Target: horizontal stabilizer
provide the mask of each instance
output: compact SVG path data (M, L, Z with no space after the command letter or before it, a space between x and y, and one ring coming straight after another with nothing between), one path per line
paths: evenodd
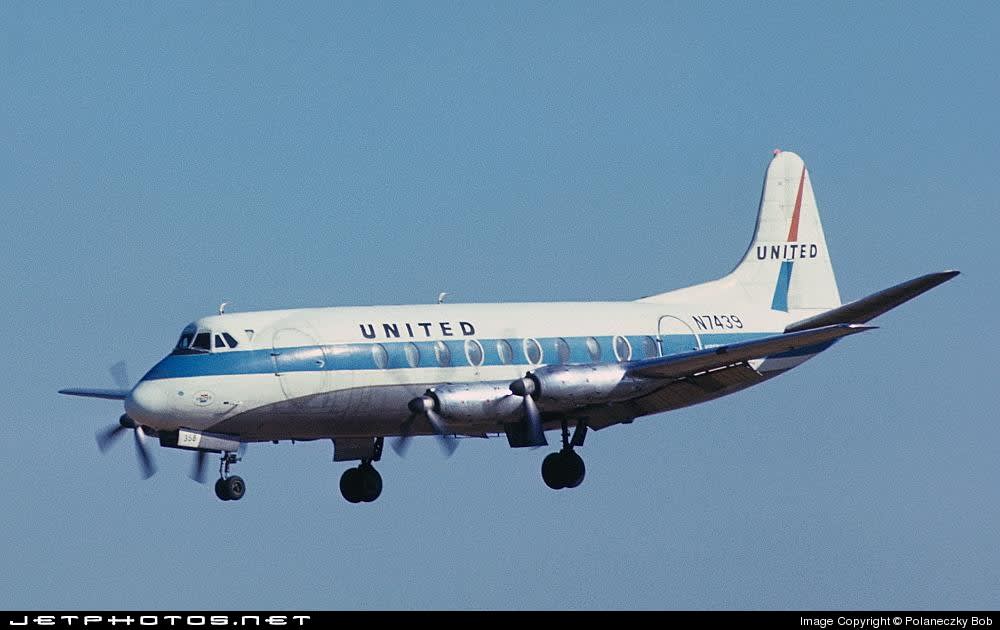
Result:
M130 392L124 389L104 389L82 388L68 388L60 390L58 393L67 395L114 400L124 400Z
M838 324L851 324L864 323L959 275L960 271L947 271L924 275L860 299L790 325L785 330L786 334Z
M680 378L709 370L799 349L824 344L845 336L867 331L876 327L851 324L839 324L799 332L787 333L685 353L630 362L627 366L628 373L633 376L652 378Z

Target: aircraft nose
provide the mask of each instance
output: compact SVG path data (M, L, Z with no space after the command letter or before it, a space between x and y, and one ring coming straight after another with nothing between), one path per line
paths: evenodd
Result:
M125 401L125 408L127 415L140 424L155 426L157 417L165 410L165 398L160 387L153 383L147 382L140 382L131 392Z

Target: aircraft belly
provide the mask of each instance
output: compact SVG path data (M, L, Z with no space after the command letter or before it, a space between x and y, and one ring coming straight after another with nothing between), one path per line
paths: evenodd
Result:
M237 388L247 393L243 404L226 414L207 417L200 427L218 433L237 435L248 441L258 441L400 435L404 424L410 416L407 404L431 387L442 384L438 374L420 374L433 382L407 382L417 376L417 370L388 370L377 374L382 382L371 383L361 386L353 386L363 380L350 371L332 372L327 377L326 391L288 398L288 387L280 388L275 374L255 375ZM557 429L563 413L572 420L583 419L591 428L598 429L644 416L668 411L708 401L743 389L777 375L813 356L809 355L770 359L730 367L667 383L653 391L627 401L587 407L569 413L553 411L545 421L545 430ZM458 435L480 436L504 430L499 420L486 418L462 422L448 419L448 428ZM417 416L413 421L410 432L414 435L430 435L434 431L425 418ZM255 389L258 395L252 396L249 392Z
M354 387L262 405L227 418L211 427L214 432L239 435L245 440L254 441L400 435L402 425L410 415L407 405L410 400L421 395L434 384L423 383ZM481 435L485 430L482 424L449 424L459 434ZM413 422L412 435L428 435L434 432L428 423L418 418ZM487 422L493 431L499 430L499 426L493 426Z
M402 425L409 416L407 403L438 383L398 383L371 386L342 388L311 395L265 403L230 415L211 425L208 430L219 433L239 435L243 440L254 441L400 435ZM781 368L763 374L745 364L671 382L653 392L628 401L608 405L583 408L571 414L574 419L584 419L591 428L599 429L639 417L686 407L732 393L761 382L782 372ZM456 434L478 436L503 430L499 423L486 419L476 422L448 422ZM431 435L434 429L420 417L414 420L411 433L415 435ZM560 423L549 418L545 423L546 430L557 429Z

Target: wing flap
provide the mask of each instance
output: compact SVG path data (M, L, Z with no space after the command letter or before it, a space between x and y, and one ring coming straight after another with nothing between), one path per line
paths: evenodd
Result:
M648 378L675 379L756 359L828 343L846 336L870 330L877 327L855 324L836 324L798 332L784 333L749 341L731 344L680 354L630 362L627 366L628 373L633 376Z
M57 391L61 394L84 397L96 398L112 400L125 400L130 392L123 389L106 389L84 388L68 388Z

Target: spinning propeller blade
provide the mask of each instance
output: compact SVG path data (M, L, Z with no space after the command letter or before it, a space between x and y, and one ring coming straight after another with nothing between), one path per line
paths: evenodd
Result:
M408 403L408 407L411 413L402 425L402 435L391 442L392 447L400 456L404 456L409 447L413 422L419 416L425 417L437 435L439 444L446 456L452 455L459 444L457 439L449 432L445 420L437 413L435 400L431 395L426 394L420 397L415 398Z

